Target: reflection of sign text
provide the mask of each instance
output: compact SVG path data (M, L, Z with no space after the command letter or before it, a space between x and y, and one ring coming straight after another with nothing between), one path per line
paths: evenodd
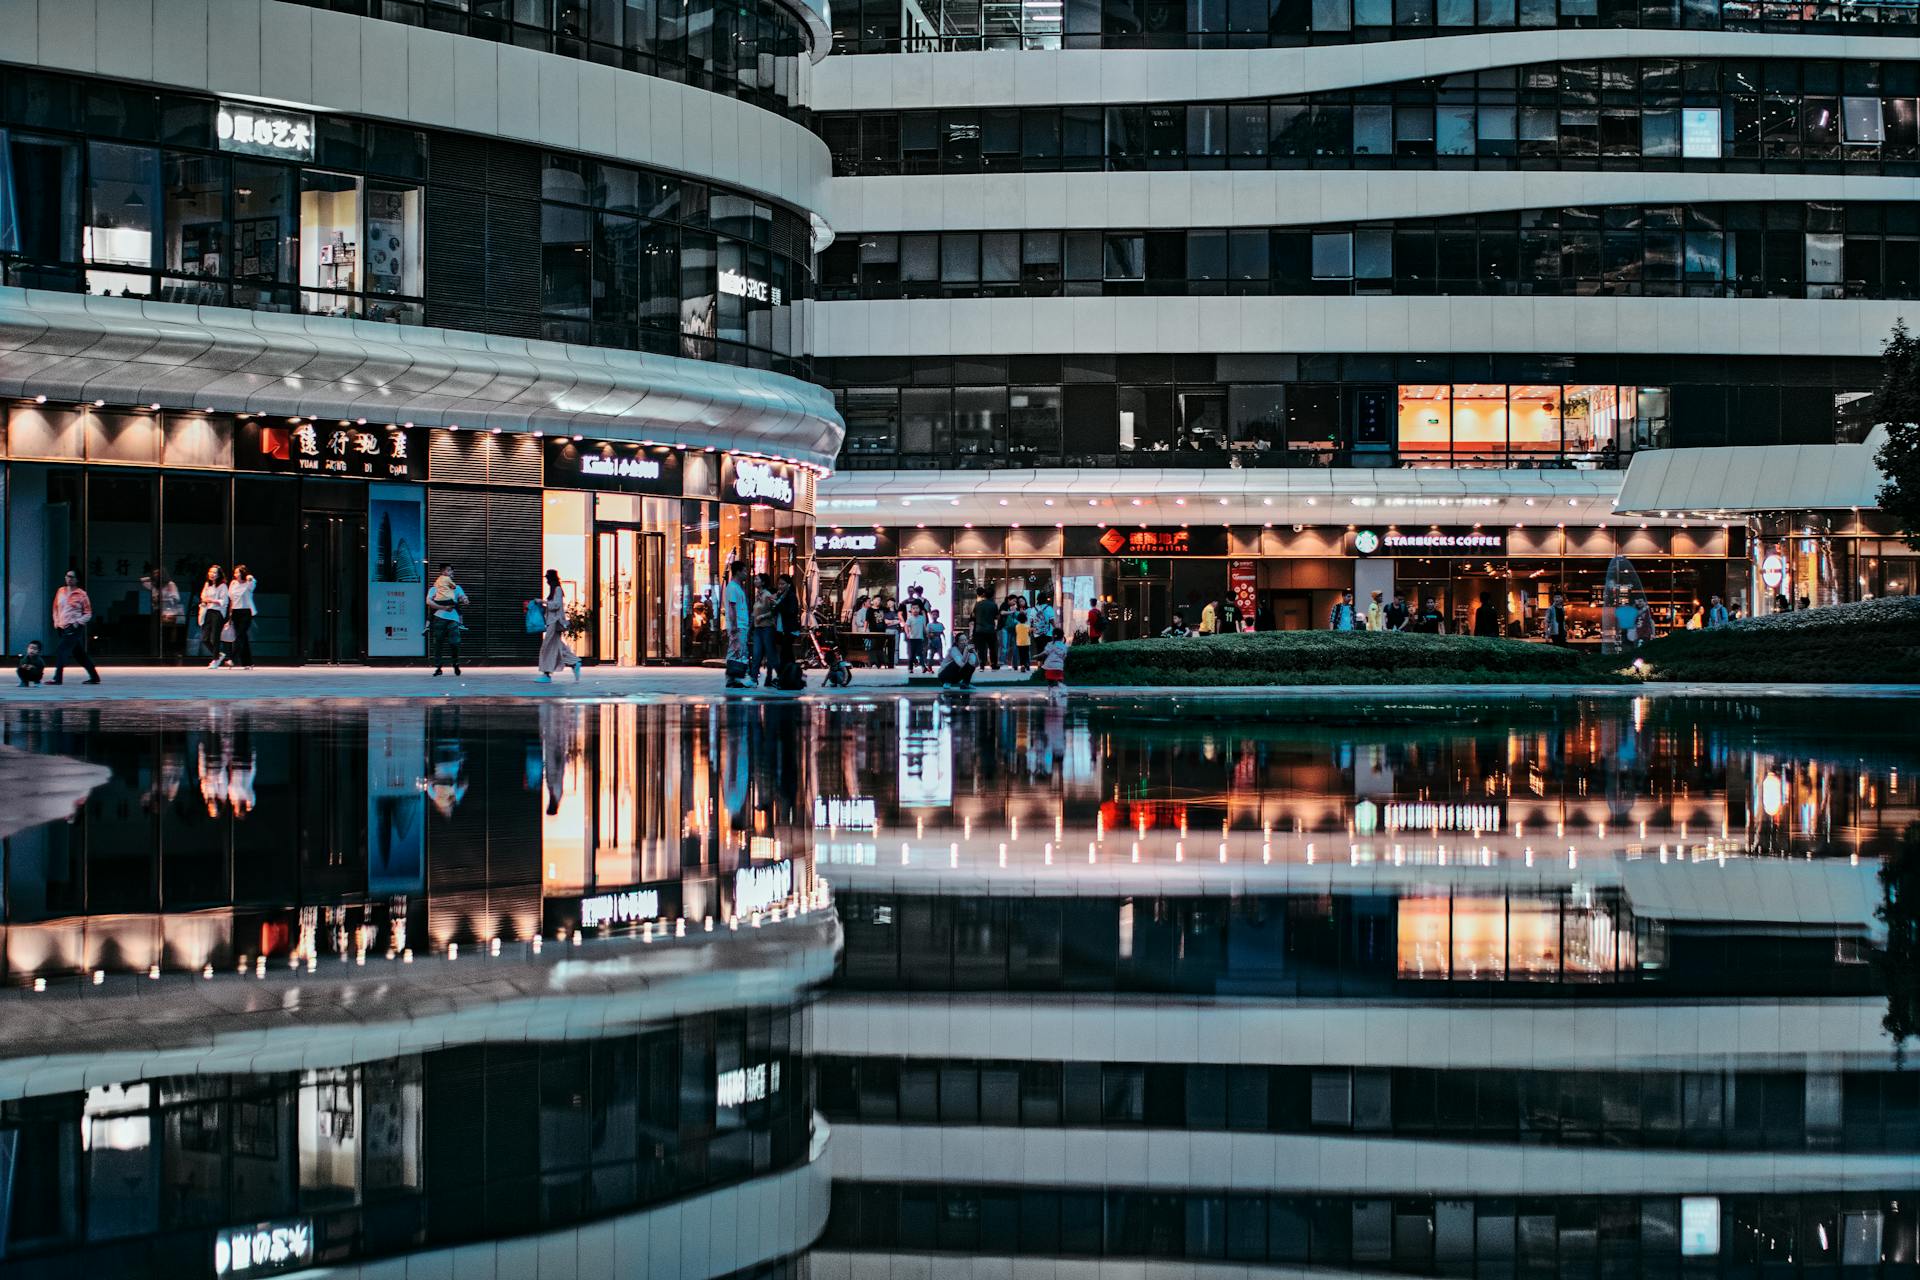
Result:
M651 920L659 917L659 893L655 890L632 890L583 898L579 906L581 927L586 928Z
M783 302L782 290L764 281L730 269L722 269L718 276L719 291L724 294L779 305Z
M304 1218L222 1229L216 1236L214 1266L216 1277L270 1274L304 1268L312 1264L313 1234L311 1220Z
M719 1107L735 1107L748 1103L764 1100L780 1089L781 1068L778 1062L731 1069L718 1073L716 1084L716 1100Z
M789 898L793 892L793 864L788 860L764 866L743 868L735 874L733 908L736 915L745 915L767 910Z
M1455 832L1473 832L1495 830L1504 827L1504 810L1499 804L1407 803L1388 803L1384 809L1384 820L1389 830L1441 830Z
M871 830L875 827L876 813L874 799L864 797L842 798L816 797L814 806L815 828Z

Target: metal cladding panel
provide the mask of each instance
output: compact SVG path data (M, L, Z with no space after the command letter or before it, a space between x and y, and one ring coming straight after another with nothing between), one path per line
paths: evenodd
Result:
M537 654L541 637L527 633L524 624L524 601L539 594L542 565L542 505L540 492L491 492L486 495L487 520L485 577L488 590L478 612L483 620L487 655L494 660L522 658L531 663Z

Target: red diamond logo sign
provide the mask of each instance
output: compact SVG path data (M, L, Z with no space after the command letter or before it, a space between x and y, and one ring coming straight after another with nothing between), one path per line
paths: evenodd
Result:
M1127 545L1127 536L1117 529L1111 528L1105 530L1099 539L1099 544L1110 554L1119 554Z

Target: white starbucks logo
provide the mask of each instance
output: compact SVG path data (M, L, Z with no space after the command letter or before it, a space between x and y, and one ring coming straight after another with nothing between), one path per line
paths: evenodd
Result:
M1363 530L1356 533L1355 546L1359 554L1370 555L1380 548L1380 536L1373 530Z

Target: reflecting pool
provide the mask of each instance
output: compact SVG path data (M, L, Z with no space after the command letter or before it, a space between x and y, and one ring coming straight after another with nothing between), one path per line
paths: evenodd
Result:
M1183 699L981 696L52 706L0 713L0 1276L346 1275L811 1277L1085 1275L1098 1263L1132 1275L1920 1276L1920 1079L1901 1050L1920 1003L1919 705L1894 699L1576 698Z

